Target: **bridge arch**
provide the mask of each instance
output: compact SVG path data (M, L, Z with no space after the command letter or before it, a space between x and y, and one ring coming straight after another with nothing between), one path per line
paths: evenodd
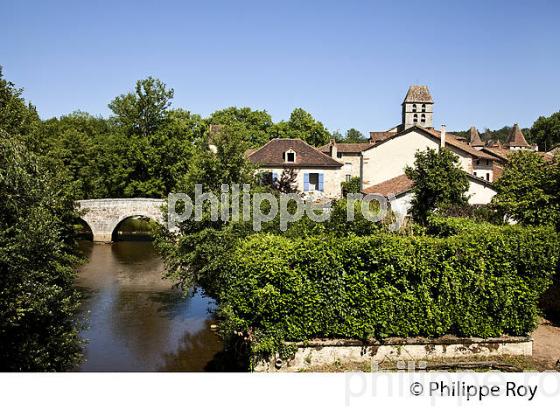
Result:
M113 232L121 222L128 218L138 216L151 219L161 224L165 223L161 208L164 204L165 200L146 198L135 198L121 199L108 198L104 199L96 199L76 201L76 206L82 213L81 217L88 225L92 230L94 242L112 242Z
M138 219L144 221L144 222L149 221L159 223L161 223L151 218L141 215L133 215L131 216L125 217L125 218L118 222L116 224L112 232L112 240L113 242L117 241L120 235L121 235L122 229L124 227L133 220L137 220ZM128 233L124 232L123 234L126 238L127 234Z

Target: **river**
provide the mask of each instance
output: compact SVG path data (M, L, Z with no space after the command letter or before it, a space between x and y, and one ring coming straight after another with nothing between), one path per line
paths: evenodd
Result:
M84 361L79 370L84 371L197 371L212 370L216 354L223 349L221 339L209 328L212 321L213 300L196 293L186 296L179 290L173 287L170 281L162 279L163 264L150 241L124 241L111 244L95 244L89 241L80 241L80 248L88 260L80 269L76 285L84 294L82 312L88 327L81 334L87 341Z

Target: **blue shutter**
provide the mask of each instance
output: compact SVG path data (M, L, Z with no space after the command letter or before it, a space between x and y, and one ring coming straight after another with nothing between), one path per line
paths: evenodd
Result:
M318 185L318 190L322 192L324 191L323 186L324 188L324 175L323 173L319 173L318 176L319 177L318 180L319 180Z
M308 192L309 190L309 173L304 173L304 192Z

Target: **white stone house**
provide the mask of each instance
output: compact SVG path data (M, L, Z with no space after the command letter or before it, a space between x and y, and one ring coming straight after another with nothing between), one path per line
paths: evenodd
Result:
M323 153L316 148L299 139L274 139L258 149L247 152L247 159L257 165L260 172L270 172L273 179L279 179L286 168L296 171L295 187L307 197L316 199L327 198L332 199L341 197L341 184L344 180L343 171L343 164L330 156Z

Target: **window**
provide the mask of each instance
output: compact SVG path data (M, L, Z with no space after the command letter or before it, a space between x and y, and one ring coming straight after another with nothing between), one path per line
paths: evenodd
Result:
M346 180L346 182L350 182L351 178L351 174L346 174L345 178Z
M416 104L413 104L412 106L412 110L413 112L417 112L417 108Z
M296 158L296 153L292 150L288 150L290 151L286 151L283 156L284 161L290 163L294 163Z
M477 158L476 163L477 166L480 165L480 160L478 159Z
M417 123L418 122L418 118L417 114L414 114L413 121L415 123Z
M337 156L338 158L342 158L343 154L341 152L337 152Z
M478 176L476 171L473 173L475 177L479 177Z
M324 183L324 175L321 173L304 173L304 192L323 191Z
M426 119L425 114L422 114L421 117L421 122L424 123L426 122Z
M426 112L426 104L422 104L422 112Z
M490 173L486 173L486 180L489 181L490 181Z

